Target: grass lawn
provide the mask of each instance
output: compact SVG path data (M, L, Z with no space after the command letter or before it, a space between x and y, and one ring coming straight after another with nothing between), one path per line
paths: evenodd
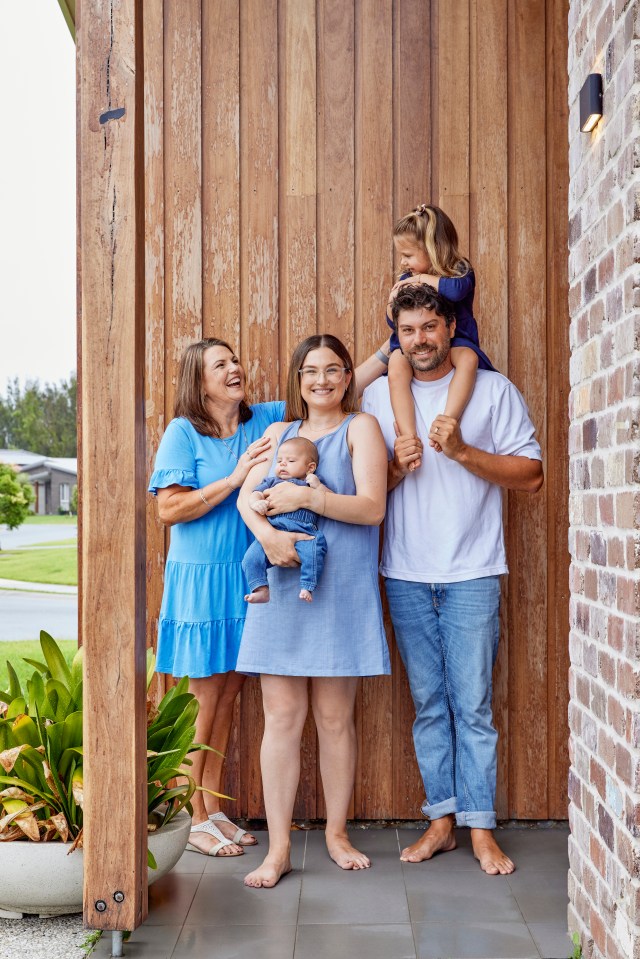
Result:
M37 583L47 583L65 585L77 585L77 550L66 547L52 549L13 551L3 551L0 555L0 578L18 580Z
M6 660L10 661L17 674L24 689L26 680L31 678L34 668L22 660L24 656L44 663L43 656L39 640L25 640L23 641L10 641L0 642L0 691L7 691L8 685L8 674L6 668ZM75 640L57 640L65 659L70 663L78 647Z
M25 521L25 525L42 525L77 524L77 516L65 515L29 515Z

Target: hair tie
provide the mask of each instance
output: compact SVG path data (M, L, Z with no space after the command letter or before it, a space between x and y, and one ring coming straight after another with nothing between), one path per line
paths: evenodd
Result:
M426 215L428 210L427 204L423 203L415 208L414 213L417 216Z

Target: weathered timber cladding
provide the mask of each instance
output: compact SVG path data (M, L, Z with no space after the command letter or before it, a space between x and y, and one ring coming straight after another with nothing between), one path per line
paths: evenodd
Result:
M501 0L246 0L157 2L144 3L144 53L147 378L146 383L147 464L171 415L176 362L186 343L202 334L225 336L242 353L254 401L281 397L290 350L305 334L327 330L339 334L360 361L385 337L384 307L394 270L390 232L395 219L426 199L441 205L452 217L478 274L476 309L482 340L497 367L512 378L527 398L549 468L545 488L539 495L508 494L505 507L511 575L504 591L502 645L495 677L495 711L500 733L498 813L501 817L558 818L566 816L567 525L566 414L568 367L566 340L566 0L540 0L522 5ZM392 641L393 677L364 680L357 704L360 753L352 814L357 818L417 818L423 797L411 743L412 705L399 658ZM259 764L261 713L258 683L252 679L244 692L228 754L228 786L236 815L262 816ZM313 724L305 730L302 783L294 815L310 819L323 815ZM153 642L161 592L163 533L149 510L147 571L149 580L148 639Z

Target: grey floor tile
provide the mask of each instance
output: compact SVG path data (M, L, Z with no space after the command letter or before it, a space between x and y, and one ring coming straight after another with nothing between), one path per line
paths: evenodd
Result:
M299 927L295 951L295 959L342 959L347 956L357 959L412 959L416 957L411 926L406 924L359 925L305 925Z
M149 887L149 915L145 925L171 925L180 924L184 922L201 880L200 875L182 874L171 872Z
M441 876L424 871L419 873L406 867L404 874L411 917L412 922L481 922L489 916L497 923L512 921L523 922L523 917L515 897L505 877L484 875L480 870L472 876L461 871L449 881L443 881Z
M209 858L191 851L186 850L171 871L172 873L183 874L202 874Z
M170 959L181 930L181 925L172 925L152 926L147 922L132 933L131 937L124 945L125 956L129 959ZM92 959L110 959L112 952L112 937L110 932L105 931L100 939L96 948L91 954Z
M286 875L274 889L254 889L244 886L242 875L233 873L225 876L203 876L186 919L186 924L190 926L276 925L295 925L299 906L301 879L296 873Z
M539 953L525 924L513 922L496 923L492 921L480 923L440 923L424 922L414 923L414 930L418 959L539 959Z
M371 869L348 872L335 868L330 872L309 873L306 869L303 877L298 924L330 924L409 923L409 914L404 886L400 877L389 882L389 875L382 869Z
M566 871L551 870L543 872L534 872L528 873L518 870L508 878L509 884L517 901L526 922L566 922L568 896Z
M563 869L568 871L568 829L560 828L552 829L522 829L500 830L495 834L499 843L504 850L516 864L518 872L525 872Z
M566 959L573 951L573 944L567 930L566 918L564 922L549 922L529 923L528 927L542 958L543 959Z
M258 956L262 959L293 959L296 929L293 924L280 926L250 925L219 927L203 926L184 926L171 959L254 959Z

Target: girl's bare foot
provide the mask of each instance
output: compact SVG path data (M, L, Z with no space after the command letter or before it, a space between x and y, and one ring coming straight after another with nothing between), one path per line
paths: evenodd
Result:
M470 831L473 850L475 858L479 861L481 869L489 875L507 875L513 873L516 865L502 851L495 840L492 831L488 829L472 828Z
M263 586L258 588L251 593L244 596L246 602L254 604L267 603L269 602L269 586Z
M312 593L309 590L302 588L299 594L300 599L310 603L313 599Z
M326 836L327 849L332 860L341 868L345 870L356 870L369 868L371 863L368 857L356 849L350 842L348 836Z
M456 848L454 825L455 821L453 817L447 816L433 820L428 830L423 833L418 841L403 850L400 857L401 861L417 863L431 859L436 853L451 851Z
M247 875L244 879L244 885L254 888L271 888L275 886L283 876L290 872L292 868L288 852L284 857L278 856L274 854L269 854L258 868Z

